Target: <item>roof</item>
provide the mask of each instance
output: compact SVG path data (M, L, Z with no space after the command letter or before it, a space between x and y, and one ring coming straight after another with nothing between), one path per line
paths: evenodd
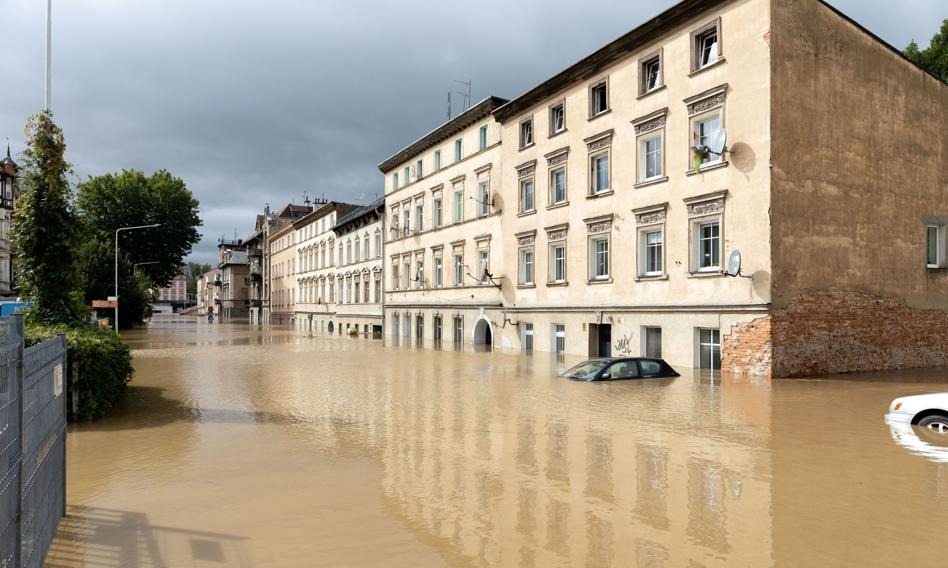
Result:
M6 156L0 160L0 169L4 169L8 166L12 167L14 171L13 174L18 169L17 165L11 157L10 146L8 142L7 147Z
M671 28L687 23L710 9L726 3L731 0L683 0L571 66L543 82L494 111L495 118L500 122L505 122L515 118L533 106L555 95L565 88L579 82L591 79L608 67L644 47L656 41Z
M287 204L275 217L294 219L298 219L312 212L313 210L312 206L308 205L303 205Z
M490 96L454 118L444 123L413 143L399 151L378 165L380 171L387 173L406 161L455 135L491 114L494 110L508 102L506 99Z
M332 229L335 231L360 219L376 212L377 210L380 214L384 209L385 199L381 198L370 204L353 210L339 218Z
M329 201L318 208L309 214L304 216L293 222L293 226L298 228L306 225L320 218L333 211L337 211L340 215L344 215L351 211L360 207L360 205L333 201Z

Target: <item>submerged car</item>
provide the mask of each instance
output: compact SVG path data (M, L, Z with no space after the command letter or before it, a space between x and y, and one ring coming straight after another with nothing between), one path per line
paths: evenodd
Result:
M893 400L885 417L885 421L890 425L895 424L916 425L932 433L943 435L948 439L948 392L902 397Z
M650 378L669 378L681 376L662 359L637 357L635 358L600 358L587 360L564 372L562 375L572 380L585 381L603 381Z

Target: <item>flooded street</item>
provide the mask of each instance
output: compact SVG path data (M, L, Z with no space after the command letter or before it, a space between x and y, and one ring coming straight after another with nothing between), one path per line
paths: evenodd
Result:
M185 566L533 566L699 567L943 565L948 555L948 466L898 445L882 417L895 396L948 390L948 370L810 380L767 381L713 377L686 369L674 380L580 384L556 377L550 356L422 350L363 339L308 337L295 332L174 320L126 335L134 350L136 375L123 404L103 421L71 427L68 439L68 515L46 563L50 567Z

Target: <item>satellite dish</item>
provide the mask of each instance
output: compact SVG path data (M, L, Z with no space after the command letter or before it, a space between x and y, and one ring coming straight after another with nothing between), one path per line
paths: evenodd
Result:
M742 262L742 256L739 250L736 249L730 254L728 263L727 274L732 277L736 277L740 275Z
M711 154L720 155L726 152L727 134L726 129L722 128L713 134L708 144L708 150Z

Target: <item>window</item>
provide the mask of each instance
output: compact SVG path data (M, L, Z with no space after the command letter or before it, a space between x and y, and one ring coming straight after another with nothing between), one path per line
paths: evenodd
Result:
M422 259L416 259L415 280L415 288L420 289L424 287L424 263Z
M488 215L490 211L491 202L489 188L489 180L483 180L478 182L478 214L482 217Z
M720 259L721 255L720 246L720 224L718 220L706 222L701 222L697 224L697 229L696 234L697 244L696 248L697 252L696 264L699 271L716 271L720 269Z
M552 342L553 352L556 354L561 354L565 353L565 325L561 324L552 324Z
M397 172L393 174L393 176L392 181L393 179L392 188L393 190L398 188L399 186L399 176Z
M591 184L590 190L593 195L607 192L610 188L609 153L601 153L590 157L591 177L590 176Z
M391 226L392 238L396 240L399 236L399 217L397 213L398 212L394 212L392 216Z
M550 136L554 135L564 131L565 129L565 102L561 102L550 107Z
M566 174L566 167L558 167L550 170L550 204L555 205L566 203L567 199Z
M368 260L370 257L370 243L367 233L363 241L363 260Z
M354 288L353 303L359 303L360 299L360 284L359 280L355 280L354 284Z
M456 184L454 187L454 223L459 223L463 221L463 184Z
M434 288L441 288L443 285L443 259L439 252L439 254L433 258L433 266L434 274L433 272Z
M648 135L642 136L639 141L639 182L649 181L661 178L663 175L663 136L661 131L659 131Z
M358 237L355 239L354 248L354 262L359 262L360 260L361 249L360 244L360 240Z
M644 276L657 276L663 274L663 261L664 257L663 242L663 232L661 228L644 229L640 232L642 265L640 268L640 274Z
M411 229L410 208L406 202L404 207L403 218L403 233L406 237L411 234Z
M534 181L533 177L530 177L520 180L520 213L527 213L535 211L535 202Z
M488 125L482 125L479 130L479 149L482 150L486 149L488 142Z
M410 175L410 168L407 166L405 166L403 171L404 181L404 185L406 185L410 184L411 180Z
M717 62L721 53L720 46L720 21L716 20L692 34L693 42L692 70L696 71L710 66Z
M441 315L432 315L432 326L433 336L434 342L436 347L439 347L442 341L442 336L443 332L442 327L443 326L442 322L443 320Z
M433 167L434 171L439 171L441 168L441 151L437 149L434 153L433 162Z
M718 329L714 329L698 328L698 344L699 368L720 369L721 364L720 347L720 333Z
M481 284L486 284L489 280L488 273L489 275L489 249L478 249L478 277Z
M589 280L609 280L609 235L604 235L589 238L589 257L590 263Z
M566 281L567 274L566 269L566 242L564 241L555 242L550 244L549 261L549 281L552 283L561 283Z
M364 283L363 288L363 302L365 303L369 303L370 301L370 289L368 280L367 279Z
M420 343L423 341L424 333L424 317L422 314L418 314L415 319L416 321L416 326L415 333L416 341Z
M381 258L382 254L382 240L380 232L376 232L375 238L375 242L376 258Z
M454 261L454 285L458 287L463 285L464 268L463 253L455 252L453 257Z
M434 228L438 228L442 226L443 222L442 202L442 198L439 192L433 199L433 224Z
M374 283L375 285L375 292L374 290L375 298L375 303L381 303L381 298L382 294L381 293L382 289L381 286L382 282L381 281L380 274L376 274Z
M416 227L415 231L419 233L423 231L423 211L424 209L422 201L417 201L415 205L415 221Z
M534 350L534 329L532 323L522 323L522 334L521 341L523 354L532 354Z
M455 140L454 147L454 157L455 161L460 161L462 158L462 140L463 139L459 138Z
M654 91L663 85L662 81L661 54L659 53L644 59L640 64L640 75L641 79L640 86L640 95Z
M392 313L392 334L395 339L397 345L397 340L399 336L400 322L400 317L398 313Z
M937 225L931 224L926 226L926 266L929 268L939 268L945 265L945 255L944 250L945 246L944 225Z
M522 121L521 122L519 128L520 135L519 144L521 149L525 148L533 144L533 121L531 117Z
M423 171L423 162L422 160L418 160L416 161L415 170L415 177L416 179L420 179L424 176Z
M712 164L720 162L723 157L719 154L712 154L709 149L715 137L722 128L720 111L711 114L694 121L694 128L693 135L695 142L695 162L700 165Z
M454 316L453 321L453 341L456 346L460 346L463 342L463 316Z
M529 246L520 248L519 253L519 259L518 282L521 285L530 285L534 284L534 246Z
M604 113L609 110L608 97L608 80L602 80L592 85L589 90L590 104L590 118L597 116Z
M402 264L402 270L403 284L402 288L405 290L410 290L411 286L409 285L414 278L414 276L411 272L411 268L410 259L404 258Z
M405 312L402 319L403 326L402 331L402 335L407 338L411 338L411 315L409 312Z
M656 358L662 358L662 327L643 327L643 354L645 357Z

